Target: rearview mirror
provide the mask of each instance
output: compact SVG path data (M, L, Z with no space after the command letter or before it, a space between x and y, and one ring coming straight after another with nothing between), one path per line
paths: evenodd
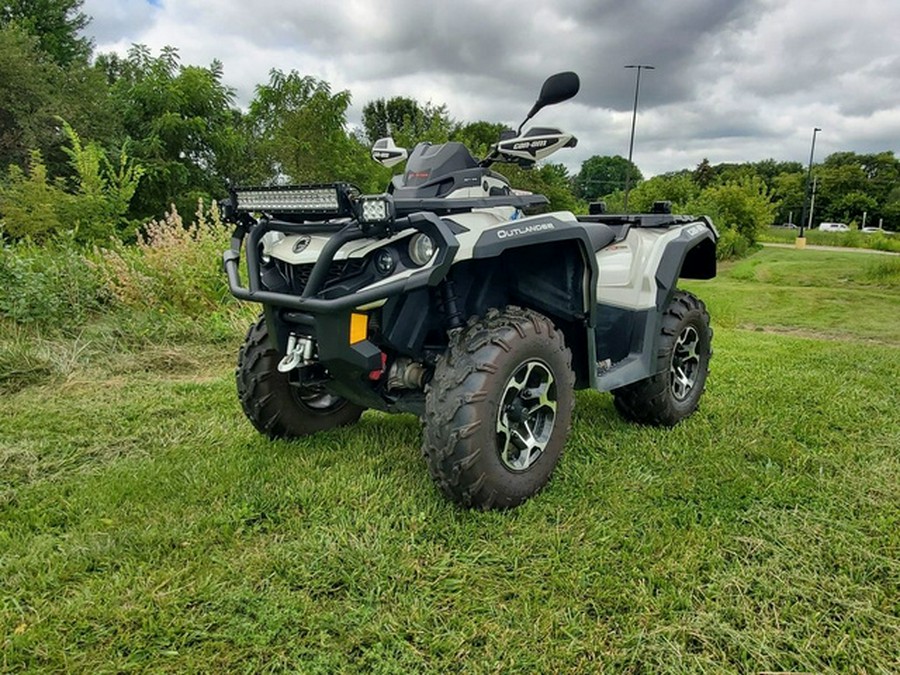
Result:
M570 71L566 71L551 76L543 84L539 97L520 126L517 136L526 122L545 106L562 102L575 96L580 88L580 80L577 74Z
M562 102L575 96L578 92L580 88L580 81L578 75L570 71L554 74L544 82L538 100L535 105L542 107Z

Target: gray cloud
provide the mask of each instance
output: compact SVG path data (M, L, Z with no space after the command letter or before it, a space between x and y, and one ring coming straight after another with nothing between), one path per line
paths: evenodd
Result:
M517 123L527 110L546 75L562 70L576 70L583 80L578 99L542 112L538 121L563 126L581 137L577 149L553 156L574 169L591 154L626 154L634 91L634 72L623 68L628 63L651 63L657 69L643 74L634 160L648 174L693 166L707 156L711 162L775 159L807 161L811 127L820 126L817 157L839 150L863 152L900 149L900 41L894 28L900 21L900 4L881 0L836 0L828 4L809 0L681 0L676 4L639 0L458 0L453 3L427 3L411 0L347 0L343 2L256 0L252 3L225 0L86 0L83 10L95 18L88 30L100 50L124 51L138 41L157 49L168 43L179 48L184 62L206 64L216 57L224 63L226 81L237 89L239 102L246 104L271 68L292 69L328 80L335 89L349 89L353 95L352 121L358 121L362 104L375 97L401 95L447 104L454 118Z

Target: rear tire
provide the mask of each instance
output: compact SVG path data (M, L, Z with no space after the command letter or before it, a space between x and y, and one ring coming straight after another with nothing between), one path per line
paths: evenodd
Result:
M238 394L244 413L257 430L273 439L301 437L336 427L355 423L360 417L364 408L329 393L320 385L299 386L291 383L288 374L280 372L276 369L282 355L271 345L265 320L261 319L249 328L244 344L240 350L235 374Z
M502 311L491 309L483 319L470 321L467 327L452 337L447 351L439 360L427 392L423 453L434 482L445 495L463 506L497 510L516 506L535 494L547 483L558 461L570 429L573 400L574 376L571 367L571 352L565 345L564 336L547 317L526 309L508 307Z
M676 290L663 315L656 368L657 374L648 378L612 391L616 409L625 419L642 424L658 426L673 426L693 413L697 408L706 384L712 351L711 344L713 333L704 303L690 292Z

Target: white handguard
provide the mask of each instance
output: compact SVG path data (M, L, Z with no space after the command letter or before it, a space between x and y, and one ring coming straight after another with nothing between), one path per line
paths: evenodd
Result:
M377 140L371 150L371 155L374 160L387 167L391 167L406 160L408 156L408 152L406 148L396 146L392 137L386 137Z
M577 140L572 134L553 128L536 127L528 130L523 136L501 141L495 146L497 153L509 161L516 161L535 162L548 156L562 148L569 147L575 147Z

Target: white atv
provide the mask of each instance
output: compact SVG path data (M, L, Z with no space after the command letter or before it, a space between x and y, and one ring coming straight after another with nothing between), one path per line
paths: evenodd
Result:
M715 276L717 232L708 218L672 215L662 202L648 215L610 215L595 207L587 217L561 211L528 216L548 199L513 190L505 178L488 167L498 160L527 165L575 142L573 136L551 128L534 128L522 135L523 124L479 163L461 143L418 144L409 156L404 173L394 178L385 195L361 195L349 184L234 189L226 211L238 226L224 261L233 295L263 304L263 317L251 327L238 357L237 389L244 412L257 429L272 438L297 437L356 422L365 408L418 414L425 424L423 454L437 486L460 504L488 509L514 507L544 487L559 459L570 428L575 388L612 392L617 410L630 421L672 426L695 411L707 380L712 332L703 302L675 286L679 278L709 279ZM544 106L570 99L579 89L578 75L568 72L549 77L526 121ZM384 138L373 147L373 157L389 166L407 159L406 151ZM248 280L245 286L238 273L242 245L246 251Z

